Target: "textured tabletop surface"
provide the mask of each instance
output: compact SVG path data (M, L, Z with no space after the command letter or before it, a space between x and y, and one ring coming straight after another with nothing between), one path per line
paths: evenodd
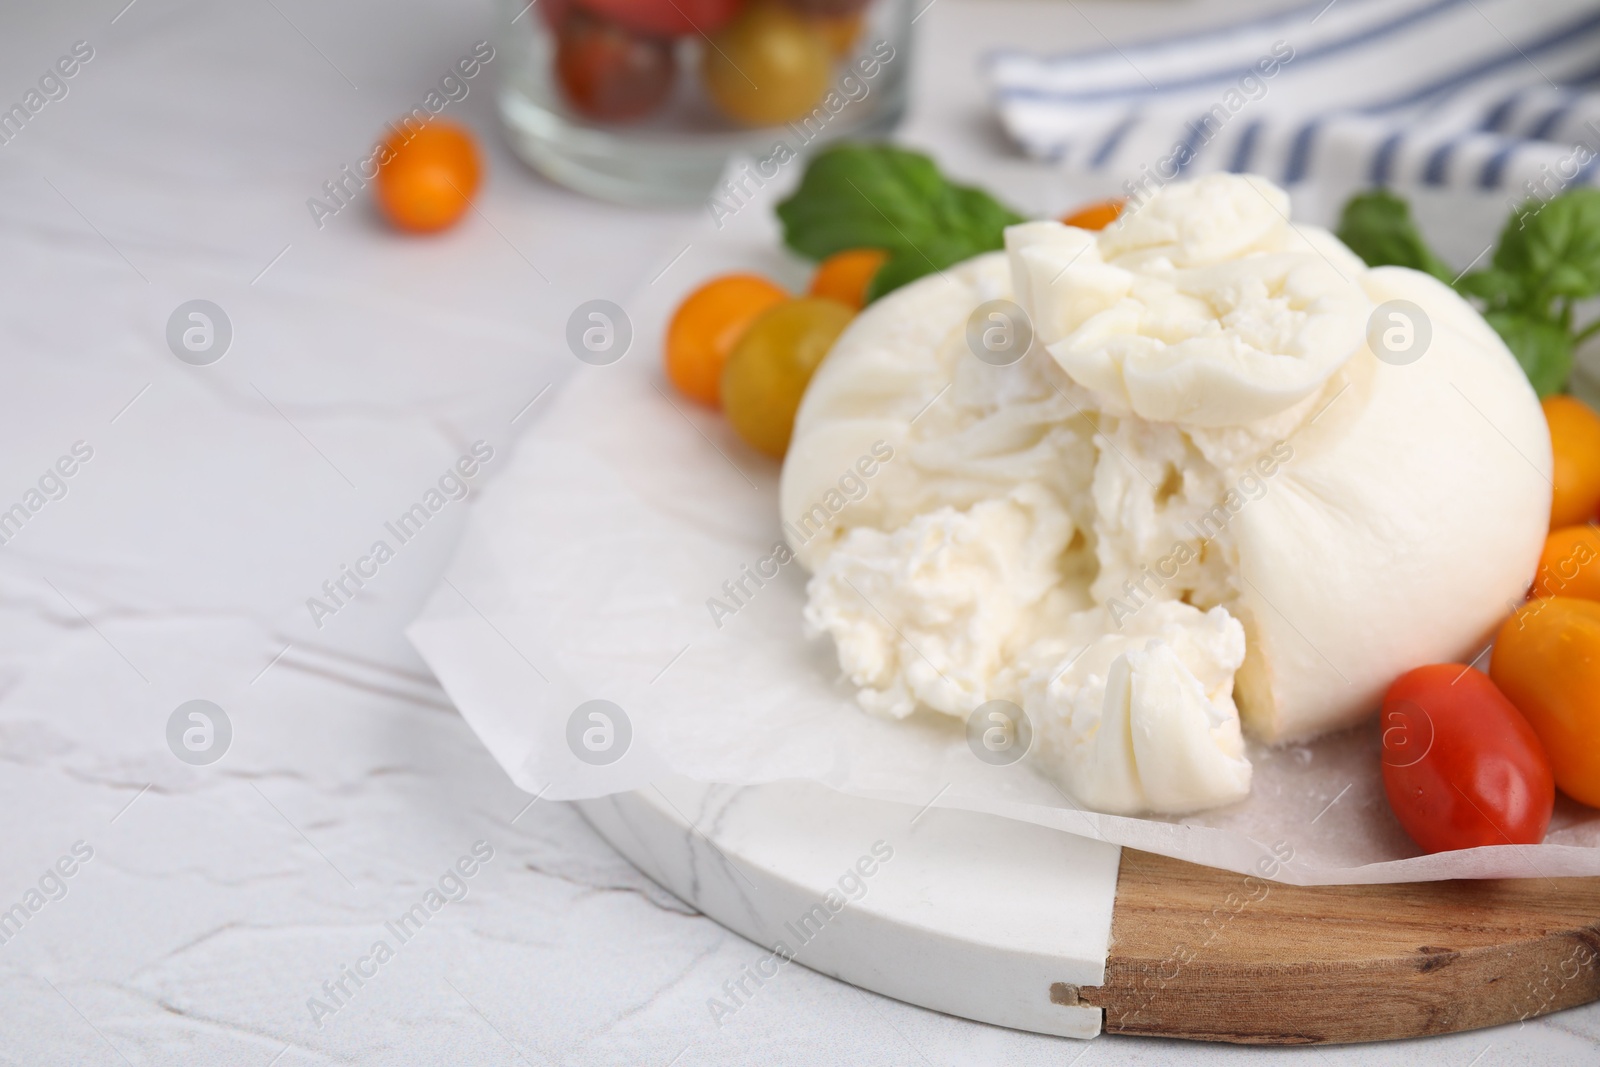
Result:
M720 1028L706 1000L761 951L667 896L611 851L568 806L531 801L508 784L401 637L447 560L467 505L449 502L335 613L314 619L305 607L478 441L501 457L569 362L561 331L576 304L601 297L620 301L672 268L691 214L613 209L551 187L512 161L496 134L487 80L449 112L477 129L490 161L477 212L441 238L406 241L380 228L362 198L318 226L305 202L368 148L382 122L412 106L502 18L489 2L76 0L0 11L0 107L21 101L60 57L92 53L0 150L0 512L18 514L0 535L0 1062L11 1064L751 1064L1049 1064L1306 1062L1475 1065L1594 1062L1600 1007L1514 1027L1379 1049L1235 1050L1102 1038L1086 1045L981 1026L896 1003L796 968ZM966 175L988 174L1031 211L1055 210L1082 195L1016 157L988 115L974 60L1000 42L1085 47L1217 18L1230 4L935 0L920 20L911 138ZM220 306L233 333L225 358L205 367L179 362L166 343L169 318L194 298ZM192 700L210 701L212 764L179 760Z

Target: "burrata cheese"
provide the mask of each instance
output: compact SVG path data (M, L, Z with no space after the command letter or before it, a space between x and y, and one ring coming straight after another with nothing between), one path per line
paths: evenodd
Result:
M1010 227L1005 249L922 279L874 303L853 322L816 373L799 411L782 478L780 511L797 557L811 572L804 625L830 638L865 710L897 719L921 710L962 718L992 699L1018 703L1034 727L1033 762L1080 802L1099 811L1183 813L1235 802L1250 791L1245 733L1269 743L1306 739L1360 722L1398 674L1419 664L1471 657L1530 582L1544 540L1550 496L1551 444L1535 394L1503 342L1466 302L1434 278L1402 268L1368 268L1326 230L1291 223L1288 196L1259 177L1214 175L1163 189L1099 234L1044 221ZM967 321L981 303L1014 300L1032 324L1033 346L1010 366L980 361L968 346ZM1398 299L1423 309L1432 337L1421 357L1403 365L1377 359L1366 339L1375 308ZM893 450L862 497L841 508L821 503L860 456Z

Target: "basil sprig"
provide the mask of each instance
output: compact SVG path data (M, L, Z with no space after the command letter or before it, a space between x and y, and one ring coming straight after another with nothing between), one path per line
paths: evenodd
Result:
M836 252L862 248L882 249L890 257L875 275L867 294L870 301L921 277L984 252L1004 248L1003 228L1026 220L981 189L950 183L926 155L885 145L851 143L829 148L812 159L796 192L776 207L787 245L803 255L819 260Z
M1600 189L1578 188L1544 201L1529 201L1513 212L1502 229L1490 266L1456 277L1428 248L1413 224L1407 202L1382 189L1360 194L1345 204L1337 235L1370 266L1400 265L1428 272L1477 302L1489 324L1501 335L1541 397L1565 390L1577 345L1600 328L1600 320L1579 330L1574 327L1574 305L1600 294Z

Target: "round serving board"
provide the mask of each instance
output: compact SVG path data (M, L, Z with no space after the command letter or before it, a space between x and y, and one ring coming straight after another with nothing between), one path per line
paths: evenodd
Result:
M739 789L674 780L644 791L579 802L590 824L644 873L708 916L756 943L747 980L727 993L731 1012L792 961L884 995L978 1021L1075 1038L1110 1032L1262 1044L1374 1041L1437 1034L1510 1022L1600 999L1600 878L1433 882L1370 886L1297 887L1211 869L979 813L862 800L799 781Z

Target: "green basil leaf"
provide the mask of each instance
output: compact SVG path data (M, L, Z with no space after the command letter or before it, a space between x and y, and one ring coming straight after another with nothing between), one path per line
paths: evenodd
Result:
M1493 267L1466 274L1458 280L1455 287L1460 293L1482 299L1489 310L1501 310L1522 305L1526 297L1523 281L1520 275L1511 274Z
M1543 283L1543 291L1551 296L1564 297L1580 300L1595 295L1600 282L1585 270L1570 263L1557 263L1545 277Z
M1455 275L1447 265L1429 250L1412 220L1407 202L1380 188L1354 196L1345 204L1336 235L1370 266L1397 265L1426 272L1449 284Z
M1548 315L1549 301L1555 298L1583 299L1600 294L1600 189L1587 188L1574 189L1547 201L1530 201L1512 214L1500 236L1494 259L1496 269L1524 278L1524 310Z
M890 260L880 270L868 292L871 300L915 279L979 254L1004 247L1003 228L1025 220L982 190L950 183L926 155L884 145L844 144L827 149L812 159L796 192L776 207L788 247L815 260L854 248L877 248L890 252Z
M1569 332L1558 324L1545 318L1505 311L1490 311L1483 316L1500 335L1517 359L1540 398L1561 392L1565 385L1572 366L1573 340Z

